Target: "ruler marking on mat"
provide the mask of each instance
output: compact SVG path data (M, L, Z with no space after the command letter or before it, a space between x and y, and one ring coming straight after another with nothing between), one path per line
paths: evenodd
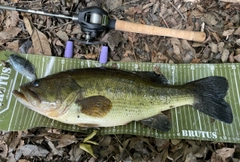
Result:
M171 70L172 76L172 85L176 84L175 83L175 65L173 65L171 66L172 72ZM179 110L175 109L174 108L176 121L177 133L179 132L179 126L178 119L179 121L178 116L178 111Z
M234 70L233 68L234 80L235 84L237 93L237 96L238 100L237 98L238 104L239 106L240 104L239 95L239 91L237 83L238 83L237 79L236 70L236 66ZM237 110L236 112L236 116L239 117L239 114ZM237 135L238 134L238 130L236 129L235 128L236 134ZM233 66L235 66L234 64ZM231 126L232 127L232 123ZM234 128L232 128L232 129L233 129Z
M8 129L9 132L12 124L13 117L15 113L17 101L17 99L14 104L13 112L12 113L9 124ZM17 80L18 73L16 71L14 79L13 84L14 85L16 84L16 80ZM9 99L9 101L11 101L13 94L12 96L12 92ZM13 89L14 86L13 86L12 86ZM14 89L10 90L12 91Z
M225 71L224 74L226 74L227 77L229 73L230 72L230 68L225 67L224 70ZM237 133L236 134L237 130L235 129L233 129L233 124L230 124L229 127L230 127L229 130L230 128L232 133L235 132L236 135ZM228 77L229 78L232 85L234 85L234 79L233 81L232 77ZM231 138L232 135L231 136L231 132L230 134L228 130L229 135L228 138ZM235 71L235 69L233 72L234 76L235 74L234 75ZM229 97L231 93L230 94L228 90ZM239 95L238 91L237 89L237 92ZM238 90L237 86L236 87Z
M229 129L230 131L231 129L231 133L233 131L231 127L230 129L229 126L225 128L224 125L223 123L223 130L225 133L224 140L226 140L230 135L231 137ZM224 70L220 70L221 77L222 75L223 77L225 73L227 76L228 72L226 70L227 67L224 65L222 65L222 69ZM232 81L231 77L228 77L228 82L232 82L233 80ZM228 95L231 96L230 92Z

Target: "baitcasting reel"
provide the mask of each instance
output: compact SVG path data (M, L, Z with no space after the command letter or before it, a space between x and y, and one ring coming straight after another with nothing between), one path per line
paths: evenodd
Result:
M80 25L81 25L81 29L85 34L85 40L88 42L95 38L100 34L107 29L114 29L115 23L116 21L112 19L109 19L108 14L108 13L101 8L97 7L90 7L85 9L84 9L78 14L78 18L77 20Z

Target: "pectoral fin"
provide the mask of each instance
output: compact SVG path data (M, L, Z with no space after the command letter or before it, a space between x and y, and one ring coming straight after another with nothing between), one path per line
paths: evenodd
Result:
M76 105L77 103L81 108L81 112L86 115L93 117L103 117L109 113L112 107L112 103L108 98L98 95L100 96L92 96L87 98L81 99L76 101Z
M155 129L165 132L169 131L171 126L171 122L168 117L163 114L159 114L155 116L150 118L146 119L140 121L142 124Z

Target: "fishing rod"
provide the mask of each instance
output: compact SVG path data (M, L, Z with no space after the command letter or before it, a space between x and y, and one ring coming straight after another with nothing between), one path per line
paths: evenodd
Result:
M3 5L0 5L0 9L17 11L47 16L62 18L66 19L70 19L80 24L82 32L85 34L85 40L79 42L86 44L102 44L98 42L94 42L94 39L105 30L110 29L127 32L131 32L143 34L162 36L179 38L198 42L203 42L207 35L203 32L190 31L186 30L173 29L141 24L135 23L119 20L111 19L106 11L99 7L88 7L81 10L78 14L72 15L68 15L51 13L43 11L28 9L19 7L15 7Z

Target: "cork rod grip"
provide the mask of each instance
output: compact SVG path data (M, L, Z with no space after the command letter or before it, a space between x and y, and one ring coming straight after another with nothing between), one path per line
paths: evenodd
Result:
M120 20L116 20L115 29L116 30L122 31L139 33L143 34L154 35L163 36L172 37L189 40L191 41L202 42L205 40L206 36L207 35L203 32L197 32L185 30L173 29L166 28L154 26L140 24L128 22Z

